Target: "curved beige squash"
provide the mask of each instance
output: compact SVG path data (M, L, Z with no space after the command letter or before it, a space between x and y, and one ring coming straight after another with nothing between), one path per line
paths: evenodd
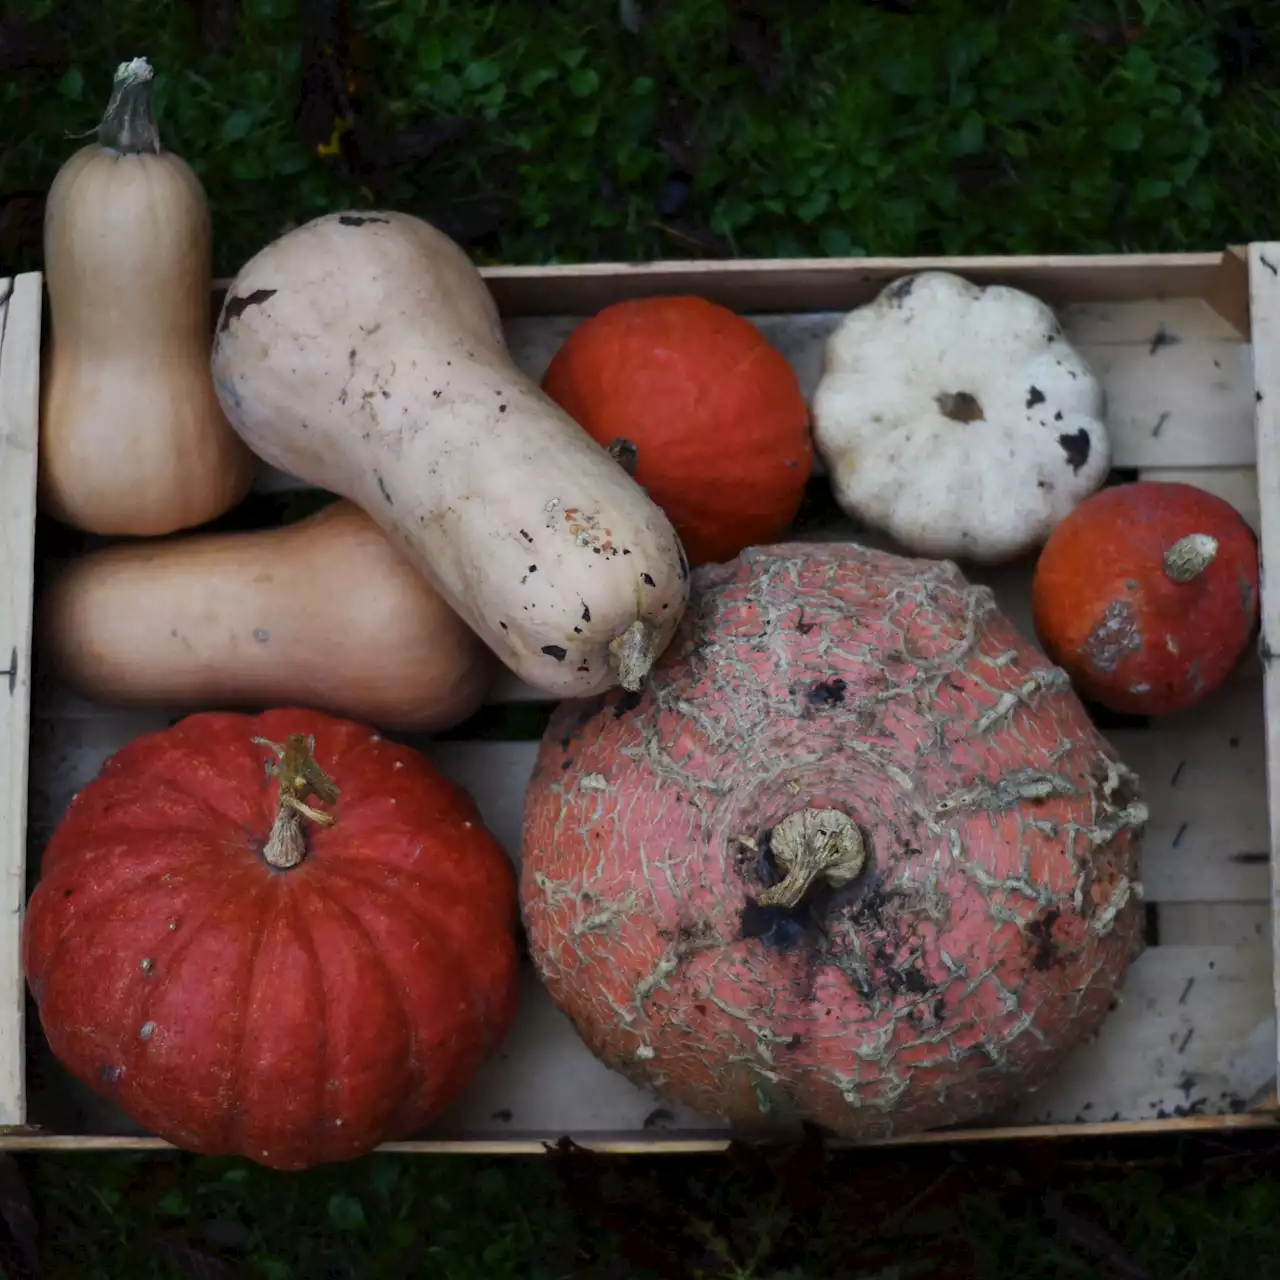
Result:
M512 363L494 302L478 271L455 243L425 222L397 213L329 214L285 234L246 264L229 290L215 334L212 374L231 423L255 452L276 467L354 501L369 513L513 671L552 696L588 696L620 683L636 689L676 628L688 597L688 570L678 538L664 514L619 465Z
M208 365L211 333L211 233L209 207L200 180L181 157L162 150L151 107L152 70L144 59L121 65L96 142L79 149L58 171L47 198L44 232L44 269L49 298L50 336L44 358L39 453L39 499L43 510L70 525L99 534L160 535L219 517L248 493L255 469L251 454L230 428L215 396Z
M63 567L41 598L37 615L41 650L59 677L76 692L111 704L192 707L305 705L391 729L440 730L462 721L479 707L498 668L485 646L358 508L339 500L297 524L244 534L209 534L121 544L87 554Z

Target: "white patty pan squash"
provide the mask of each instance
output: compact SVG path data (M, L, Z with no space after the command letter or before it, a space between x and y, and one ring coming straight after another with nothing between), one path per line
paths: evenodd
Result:
M1104 400L1102 385L1066 339L1054 312L1036 297L1007 286L979 287L947 271L926 271L894 281L871 302L850 312L826 341L821 378L811 402L815 443L828 471L836 500L848 515L892 536L902 547L918 555L991 563L1012 559L1041 545L1055 526L1106 479L1110 466L1110 443L1103 418Z

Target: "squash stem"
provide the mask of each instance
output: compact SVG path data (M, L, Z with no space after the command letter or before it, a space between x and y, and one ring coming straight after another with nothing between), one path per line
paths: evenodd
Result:
M821 878L834 888L850 883L861 873L866 861L865 844L857 825L845 814L837 810L808 808L791 814L773 828L770 838L771 851L775 862L785 875L782 881L762 891L757 897L759 906L792 909L798 905L815 881Z
M1219 545L1216 539L1206 534L1192 534L1179 539L1164 553L1163 566L1168 577L1176 583L1187 583L1199 576L1214 561Z
M308 850L302 821L304 817L321 826L332 826L335 820L332 816L304 802L311 793L325 803L335 803L339 795L337 787L314 759L314 739L298 734L291 734L283 747L262 738L254 738L253 742L269 747L276 756L276 762L268 762L268 771L279 779L278 808L268 840L262 851L264 860L275 870L289 870L305 860Z
M161 153L161 143L152 101L154 72L145 58L137 58L117 66L111 97L96 131L100 145L122 154Z

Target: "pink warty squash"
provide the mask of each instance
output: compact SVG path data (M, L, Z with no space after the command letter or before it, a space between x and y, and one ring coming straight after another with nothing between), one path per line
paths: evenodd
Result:
M349 1158L421 1128L458 1094L512 1021L516 999L516 886L512 867L465 792L438 774L427 758L358 724L311 711L279 710L262 714L200 713L130 743L76 796L44 852L41 876L28 905L24 944L26 973L51 1050L71 1072L150 1131L192 1152L241 1155L286 1171Z
M968 585L953 563L907 559L850 545L790 545L748 549L734 561L695 570L689 610L643 693L562 703L545 733L525 807L521 896L531 953L553 997L601 1060L669 1100L752 1127L807 1120L856 1141L966 1121L1020 1100L1103 1020L1141 943L1139 834L1147 815L1136 779L1089 720L1064 675L1003 619L988 588Z

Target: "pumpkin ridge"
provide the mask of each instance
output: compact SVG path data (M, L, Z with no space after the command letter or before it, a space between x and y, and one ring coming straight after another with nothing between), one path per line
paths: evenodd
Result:
M47 970L56 968L62 946L68 934L95 927L94 921L104 906L114 906L121 897L131 896L144 889L153 881L161 880L172 871L167 869L157 871L140 880L121 884L115 891L96 902L86 911L77 910L75 916L67 918L42 967ZM119 857L119 850L114 851Z
M405 1001L404 994L376 939L364 922L333 889L332 881L341 877L331 875L313 882L317 896L325 898L350 924L363 941L384 978L384 983L392 995L394 1007L398 1009L405 1026L408 1045L408 1074L416 1077L420 1051L416 1023ZM313 971L319 984L321 999L316 1003L322 1012L318 1028L320 1051L317 1056L323 1067L321 1079L330 1079L328 1056L330 1041L328 1021L329 1006L323 961L312 930L312 921L303 913L298 913L303 921L300 933L306 939L306 947L313 958ZM321 1119L327 1122L331 1118L326 1099L318 1108ZM412 1098L405 1097L393 1115L411 1103ZM403 905L396 899L396 906Z
M240 1019L236 1048L230 1059L230 1069L226 1092L231 1099L241 1098L241 1086L244 1075L244 1059L258 977L258 964L268 924L285 901L292 907L292 896L276 889L274 884L280 877L270 876L268 882L272 887L262 887L254 896L260 904L255 927L248 939L251 950L248 961L248 976L245 999L237 1003ZM241 1151L247 1149L244 1130L245 1112L242 1106L233 1105L226 1110L220 1145L229 1151ZM308 945L307 950L314 952L314 948Z
M367 879L358 874L351 874L352 864L348 861L346 868L335 868L328 879L333 880L345 878L364 892L395 904L400 912L411 915L430 928L433 944L441 944L443 938L443 948L449 952L449 960L456 967L464 970L468 969L467 958L459 955L457 949L451 945L446 936L439 932L438 921L419 909L420 905L392 893L372 878ZM425 879L420 873L404 869L404 875L421 882ZM422 884L425 891L424 898L430 902L433 886ZM398 864L392 864L397 870L401 870ZM506 922L500 919L497 924L501 925ZM474 1008L470 1002L468 1008Z
M366 868L388 869L412 880L423 889L426 901L440 896L445 886L434 880L442 868L436 863L431 868L431 880L421 871L389 859L350 856L340 851L332 851L325 849L324 856L327 878L345 877L364 890L371 890L387 897L393 897L374 878L367 878L362 874ZM404 906L416 915L420 915L414 906L405 904L402 899L394 898L398 905ZM438 925L438 918L424 919L433 929ZM505 922L505 914L500 917L499 923Z

